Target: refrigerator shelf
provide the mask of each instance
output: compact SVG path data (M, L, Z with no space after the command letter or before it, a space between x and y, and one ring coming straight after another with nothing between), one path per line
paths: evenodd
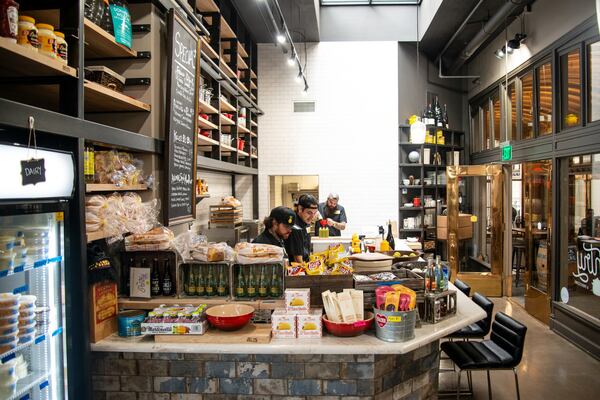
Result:
M52 258L48 259L43 259L35 261L32 265L21 265L14 268L13 271L3 270L5 271L0 271L0 278L2 278L22 273L39 268L45 267L48 265L62 261L62 256Z
M34 387L39 386L40 391L41 390L48 386L49 373L33 372L26 377L21 379L17 382L17 386L15 394L7 398L7 400L24 400L30 398L28 394Z
M43 333L35 337L35 339L29 342L18 345L15 349L10 350L0 355L0 360L4 363L16 357L16 353L24 350L33 345L38 345L44 342L48 337L48 333Z

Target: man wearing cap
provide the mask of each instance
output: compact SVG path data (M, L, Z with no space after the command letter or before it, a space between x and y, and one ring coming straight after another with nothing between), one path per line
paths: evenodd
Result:
M309 232L311 223L318 212L318 202L314 196L305 194L300 196L297 202L294 225L291 234L285 241L285 246L290 262L301 262L309 260L311 240Z
M267 244L285 248L284 244L284 240L288 238L290 235L295 218L295 214L289 207L280 206L271 210L271 212L269 216L265 218L264 222L265 230L254 239L253 243Z
M321 216L321 219L326 220L329 231L329 236L341 236L341 231L346 228L347 219L344 207L338 204L339 196L337 193L330 193L327 198L327 201L319 204L319 212ZM315 233L318 237L318 229L315 229ZM319 227L321 223L317 222L317 227Z

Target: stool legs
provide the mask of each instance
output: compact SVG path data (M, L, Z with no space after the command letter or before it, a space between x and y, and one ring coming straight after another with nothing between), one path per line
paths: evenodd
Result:
M458 383L456 395L456 399L459 400L460 398L460 393L461 385L460 387L461 381L461 375L462 371L463 370L459 369L458 374Z
M517 400L520 400L520 392L519 388L518 377L516 368L513 368L513 370L515 377L515 381L517 396Z
M487 380L488 388L489 400L492 400L492 393L490 377L490 372L491 371L487 370Z

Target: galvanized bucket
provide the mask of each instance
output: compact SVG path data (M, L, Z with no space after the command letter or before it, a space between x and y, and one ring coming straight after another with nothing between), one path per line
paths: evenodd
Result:
M375 316L376 336L381 340L389 342L402 342L410 340L416 337L414 333L416 321L416 316L417 310L415 309L406 312L384 311L386 310L375 309Z

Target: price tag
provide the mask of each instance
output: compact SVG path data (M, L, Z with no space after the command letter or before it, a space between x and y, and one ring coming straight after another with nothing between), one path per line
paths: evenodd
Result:
M388 322L400 322L402 321L402 317L400 316L389 316L388 318Z

